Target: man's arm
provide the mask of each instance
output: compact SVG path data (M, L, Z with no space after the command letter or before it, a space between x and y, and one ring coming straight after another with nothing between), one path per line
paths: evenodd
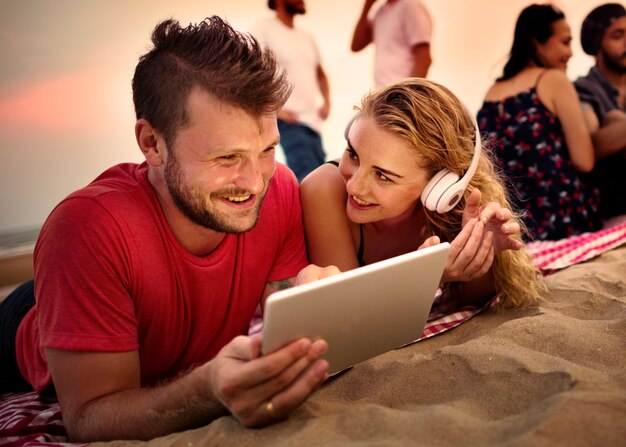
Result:
M139 357L137 351L118 353L96 353L46 349L46 354L52 374L67 431L72 441L102 441L116 439L148 439L203 425L229 411L246 426L266 425L284 418L307 399L327 377L327 362L318 358L327 351L327 344L321 340L312 343L306 339L300 339L268 355L261 356L261 336L245 337L239 336L225 346L213 360L166 384L152 388L141 388Z
M587 124L592 123L590 130L592 139L594 146L596 158L603 158L614 154L618 152L626 150L626 113L617 109L612 110L605 114L604 121L600 126L592 107L587 103L582 103L583 111ZM593 121L595 118L595 127Z
M149 389L140 387L140 367L138 351L115 353L79 352L51 349L46 349L46 355L62 411L64 423L72 441L100 441L116 439L148 439L187 428L196 427L226 412L225 408L204 396L208 394L208 387L198 371L193 371L180 379L163 386Z
M369 45L373 39L373 31L368 18L368 13L376 0L365 0L365 2L362 11L355 28L352 39L351 45L351 49L354 53L360 51Z
M413 46L412 50L414 57L414 64L411 72L411 76L416 77L426 78L428 70L432 62L430 51L430 43L421 43Z
M323 104L319 111L320 116L324 121L328 118L330 110L330 88L328 78L325 73L321 65L317 65L317 78L318 84L324 100Z
M264 309L265 302L268 296L277 291L287 289L293 287L296 283L296 277L270 282L266 284L261 300L262 306Z
M340 273L340 271L336 266L332 265L324 267L320 267L314 264L310 264L300 271L296 277L276 281L267 283L262 296L262 305L264 306L268 296L277 291L314 281Z

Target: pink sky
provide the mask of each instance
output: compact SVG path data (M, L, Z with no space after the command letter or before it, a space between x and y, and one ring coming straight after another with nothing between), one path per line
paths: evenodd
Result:
M101 126L100 119L94 119L93 111L97 109L98 103L103 102L102 94L104 90L94 90L93 85L105 86L111 74L85 71L78 71L47 79L28 85L23 85L11 95L0 100L0 128L2 132L22 132L35 129L40 132L97 132Z

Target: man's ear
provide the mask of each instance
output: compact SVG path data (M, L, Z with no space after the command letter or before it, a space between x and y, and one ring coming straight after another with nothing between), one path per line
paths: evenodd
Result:
M163 164L166 156L165 151L165 143L163 138L157 130L147 120L142 118L137 121L135 125L135 133L137 142L148 164L153 167L158 167Z

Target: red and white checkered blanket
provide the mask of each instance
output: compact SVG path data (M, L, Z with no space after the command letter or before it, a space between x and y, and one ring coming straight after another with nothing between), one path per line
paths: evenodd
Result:
M579 235L556 241L537 241L529 243L526 248L533 257L536 264L545 275L560 269L589 260L609 250L626 243L626 214L606 222L604 229Z
M35 392L16 394L7 394L0 396L0 446L61 446L65 445L78 446L79 444L67 443L67 436L64 428L58 403L39 396ZM608 222L604 229L596 232L574 236L563 240L534 242L527 245L527 249L534 258L538 267L545 274L594 258L602 253L626 243L626 215ZM437 335L457 326L497 303L497 296L481 308L465 308L452 314L445 315L432 312L420 340Z
M13 446L58 446L67 445L78 446L82 444L67 444L67 434L63 425L60 407L56 400L43 397L34 392L7 394L0 395L0 445L4 447Z
M417 341L420 341L432 337L455 327L468 320L479 313L495 305L500 299L496 296L481 308L473 307L465 307L450 314L445 314L438 311L431 311L428 320L421 336Z

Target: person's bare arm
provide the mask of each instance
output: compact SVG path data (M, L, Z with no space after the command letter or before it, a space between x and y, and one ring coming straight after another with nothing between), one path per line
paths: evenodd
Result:
M430 45L427 43L422 43L413 46L412 50L414 57L414 64L411 72L411 76L416 77L426 78L429 68L432 62L430 50Z
M337 166L326 164L316 169L303 180L300 185L300 193L307 246L310 262L322 266L335 265L342 271L351 270L359 266L356 254L356 248L352 238L350 223L345 211L347 197L344 182L340 175Z
M442 277L442 283L451 283L456 304L480 306L495 293L495 281L492 269L495 254L505 250L520 250L523 246L520 233L520 226L509 209L501 206L497 203L491 202L481 205L481 192L475 188L468 197L463 214L462 229L451 243L450 251ZM425 241L420 248L425 248L439 243L439 237L433 236Z
M320 116L324 121L328 118L330 111L330 87L329 83L328 78L322 66L318 64L317 69L317 79L318 83L324 102L322 106L319 111Z
M297 124L299 121L299 117L297 113L290 110L289 110L282 108L279 112L277 117L281 120L286 122L290 124Z
M373 39L373 31L368 18L368 13L376 0L365 0L362 11L354 30L351 45L351 49L354 53L360 51L369 45Z
M595 154L593 145L586 121L582 112L579 97L573 85L561 70L548 70L543 77L538 87L538 93L541 99L545 101L547 106L553 108L561 123L572 163L579 172L588 172L593 169L595 162Z
M334 275L340 272L335 266L329 265L321 267L313 264L310 264L299 272L296 277L275 281L267 283L262 296L261 302L263 307L268 296L277 291L293 287L293 286L303 284Z
M586 102L581 102L581 110L582 110L585 123L591 135L599 129L600 125L597 115L596 115L592 105Z
M85 441L121 439L148 439L205 423L225 412L225 408L206 396L208 392L208 382L202 378L198 371L194 371L178 380L163 386L149 389L140 387L140 372L138 351L116 353L80 352L52 349L46 349L46 354L62 411L64 424L72 441Z
M141 388L139 357L137 351L116 353L76 352L46 348L46 354L61 407L65 426L72 441L103 441L117 439L148 439L203 425L229 412L247 426L265 425L284 418L307 399L327 377L327 362L318 358L328 349L326 343L320 340L313 343L306 339L300 339L269 355L260 356L261 339L257 336L245 337L236 338L224 347L213 360L166 384L149 388ZM268 410L266 404L271 401L273 406L273 415Z
M626 113L618 109L615 109L605 114L604 122L591 134L597 158L603 158L619 152L624 152L626 157ZM592 112L595 118L595 113Z

